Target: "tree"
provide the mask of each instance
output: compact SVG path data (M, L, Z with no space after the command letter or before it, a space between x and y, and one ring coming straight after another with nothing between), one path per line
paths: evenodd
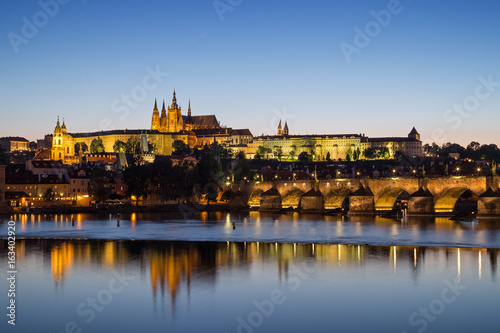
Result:
M236 156L237 159L240 160L244 160L246 159L246 155L245 155L244 151L239 151L237 155Z
M252 178L250 167L249 163L244 159L240 160L239 160L234 169L232 173L234 177L234 181L240 181L244 179L245 177L248 179Z
M89 151L89 147L88 146L85 142L81 142L80 145L80 150L82 154L83 154Z
M363 153L365 157L369 159L373 159L376 158L377 153L375 149L370 147L370 148L365 149Z
M139 206L139 197L145 197L151 192L149 187L152 174L150 165L145 165L135 164L125 169L123 175L123 179L127 187L127 196L135 196L136 202L136 206Z
M56 195L54 191L53 192L52 187L48 187L43 196L43 199L46 201L52 201L54 200Z
M330 152L327 152L326 159L326 161L330 162L331 160Z
M290 160L293 160L295 156L295 150L291 150L289 153L289 156Z
M390 155L389 149L386 147L382 147L379 151L378 156L379 154L379 158L384 159L389 159Z
M92 153L102 153L105 151L104 146L102 142L102 139L98 138L99 139L95 139L91 142L90 151Z
M310 161L311 159L311 155L304 151L299 154L298 159L300 161Z
M196 179L196 183L197 189L200 193L205 195L207 199L207 206L211 200L215 200L217 197L219 192L223 177L222 169L220 163L216 159L212 151L210 150L205 150L203 153L201 158L195 169Z
M265 158L266 150L267 149L263 146L259 146L257 150L257 154L262 157Z
M178 155L182 156L187 155L190 153L190 149L189 147L184 141L180 140L175 140L172 145L173 154L174 152L176 156L177 155Z
M113 146L113 151L117 153L124 153L126 150L126 144L125 142L120 140L116 140Z
M75 156L80 154L80 143L76 143L74 146Z
M233 152L229 149L225 146L227 145L221 144L223 145L217 145L217 155L221 158L228 159L232 158L233 154Z
M96 167L93 169L89 180L88 189L89 194L93 196L97 202L103 202L108 199L109 195L111 194L111 190L108 185L110 181L110 176L108 172L102 167Z
M130 153L133 154L137 153L140 147L140 141L138 137L134 135L127 140L125 149L126 153Z
M351 161L353 158L353 153L351 149L349 149L346 154L346 161Z
M277 156L278 160L281 161L281 157L283 156L283 152L281 147L277 147L277 148L274 153L275 156Z

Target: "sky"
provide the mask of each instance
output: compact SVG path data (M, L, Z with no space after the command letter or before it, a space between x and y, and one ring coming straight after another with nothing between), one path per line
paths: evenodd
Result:
M33 141L53 132L58 115L64 118L70 133L112 129L150 129L154 101L171 103L173 88L185 115L190 99L193 115L215 114L222 125L234 128L249 128L254 135L275 134L279 119L288 122L290 134L364 134L370 137L406 136L415 125L424 143L456 142L466 146L471 141L500 144L500 1L362 0L309 1L189 0L100 1L92 0L3 0L0 4L0 92L0 136L22 136Z

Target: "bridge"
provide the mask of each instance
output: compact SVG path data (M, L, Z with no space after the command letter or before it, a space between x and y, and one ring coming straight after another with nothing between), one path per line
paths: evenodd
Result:
M465 197L477 202L478 216L490 217L500 217L500 200L499 177L495 176L452 176L432 178L406 177L363 179L354 178L321 180L287 180L256 182L245 181L232 183L224 186L223 191L223 196L230 199L230 204L234 206L248 206L264 211L276 211L288 208L298 209L302 212L322 212L343 208L351 214L371 214L391 211L399 200L408 200L408 214L416 215L421 214L449 214L454 212L457 202Z

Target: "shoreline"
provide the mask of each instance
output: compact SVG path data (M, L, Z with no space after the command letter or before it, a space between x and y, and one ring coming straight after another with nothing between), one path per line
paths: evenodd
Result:
M258 241L252 240L246 241L236 240L238 241L218 240L187 240L183 239L179 240L159 239L139 239L117 238L79 238L63 237L59 238L47 237L18 237L17 240L28 241L34 241L38 240L43 241L60 241L62 242L69 241L116 242L122 242L167 243L225 243L241 243L276 244L296 244L325 245L329 245L333 246L338 245L353 246L376 247L393 247L416 248L447 248L468 249L472 250L477 249L487 249L500 250L500 247L482 247L463 245L448 245L444 244L440 245L412 244L384 244L366 243L362 244L345 242L337 243L324 242L290 241L285 242L281 241ZM4 237L0 238L0 243L7 241Z

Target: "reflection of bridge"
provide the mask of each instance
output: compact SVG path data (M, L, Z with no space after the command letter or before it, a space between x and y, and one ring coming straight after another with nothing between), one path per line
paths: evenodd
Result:
M392 210L396 202L403 198L408 200L408 212L412 214L449 213L453 211L458 200L466 194L478 201L478 215L500 216L500 193L498 176L488 176L464 177L414 178L345 179L316 180L296 180L268 182L240 182L225 186L223 196L231 198L231 203L235 205L248 205L252 207L257 207L261 210L279 210L283 208L297 208L303 211L321 211L341 208L345 206L351 214L360 213L371 213Z

